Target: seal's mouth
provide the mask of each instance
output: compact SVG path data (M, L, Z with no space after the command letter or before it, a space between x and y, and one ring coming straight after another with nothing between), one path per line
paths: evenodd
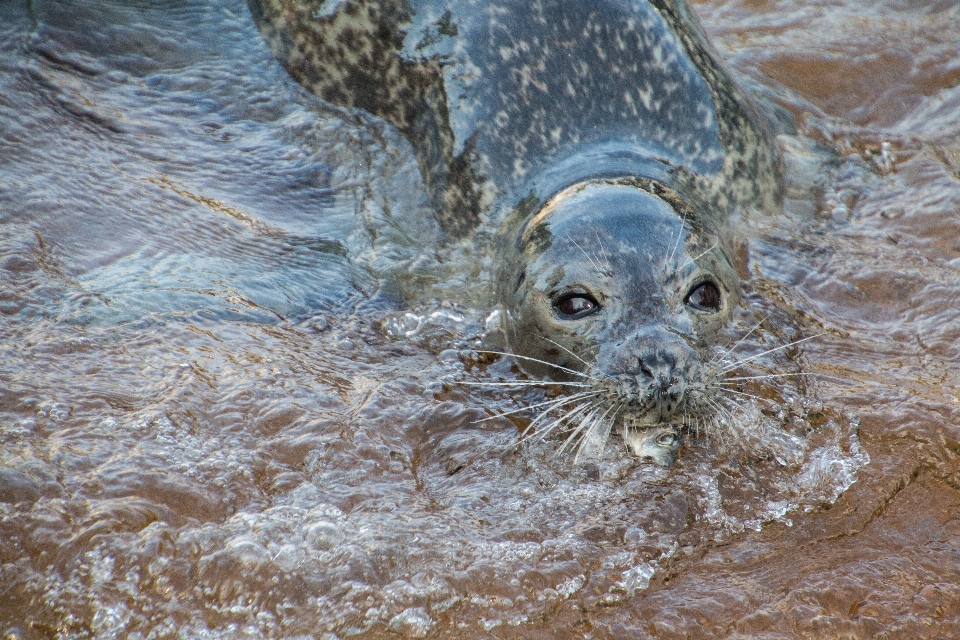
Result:
M691 421L702 417L709 406L704 397L710 387L716 386L707 372L690 360L687 366L681 370L677 368L664 375L655 375L649 371L639 374L633 373L607 376L600 385L604 388L604 400L622 407L617 418L626 428L646 429L671 425L689 425Z
M647 430L657 428L674 427L681 428L682 426L676 416L671 415L667 416L660 414L647 414L645 415L636 415L624 416L618 419L621 427L628 430Z

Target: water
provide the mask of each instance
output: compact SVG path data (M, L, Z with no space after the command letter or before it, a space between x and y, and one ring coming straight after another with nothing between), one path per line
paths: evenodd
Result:
M689 437L671 469L636 463L612 441L601 459L583 466L555 456L556 440L511 448L532 414L498 415L544 400L549 392L461 384L520 378L512 362L479 353L495 328L485 281L490 262L477 247L440 247L410 148L397 133L370 118L320 104L289 79L271 57L242 3L4 2L0 2L0 350L0 627L12 638L578 637L619 638L953 637L960 634L960 456L957 294L960 287L960 65L960 10L951 2L698 2L695 6L718 49L746 83L795 117L798 134L784 137L792 183L784 216L743 222L750 269L740 333L768 318L740 348L744 357L804 336L819 337L757 360L748 370L816 374L748 383L724 438Z

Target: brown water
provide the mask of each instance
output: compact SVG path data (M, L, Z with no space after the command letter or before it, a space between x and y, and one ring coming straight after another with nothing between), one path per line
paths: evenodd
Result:
M803 336L820 336L755 363L756 370L816 373L747 387L728 442L689 437L670 470L637 464L612 441L601 461L580 467L554 455L556 441L509 449L532 414L477 421L542 400L544 392L458 384L519 378L511 362L478 357L488 312L483 251L469 247L438 251L412 155L398 134L369 118L323 106L288 79L262 43L242 2L0 1L0 627L11 638L321 638L370 637L545 638L960 638L960 377L958 367L960 263L960 7L951 1L704 1L694 5L718 49L746 82L796 117L798 135L785 137L792 184L786 213L779 219L744 221L751 266L740 333L768 318L740 349L752 354Z

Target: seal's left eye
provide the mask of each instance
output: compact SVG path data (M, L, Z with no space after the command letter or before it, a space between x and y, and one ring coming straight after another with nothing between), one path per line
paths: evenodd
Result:
M554 308L564 317L570 319L578 319L586 316L594 312L599 309L599 304L589 295L576 293L563 296L554 303Z
M710 282L704 282L694 287L687 296L685 300L686 304L697 310L716 313L720 310L721 302L721 297L720 292L716 285Z

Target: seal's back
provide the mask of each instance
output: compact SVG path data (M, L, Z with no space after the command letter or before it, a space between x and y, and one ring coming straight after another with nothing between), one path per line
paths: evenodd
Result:
M440 224L451 239L468 234L488 214L501 215L532 195L534 206L571 184L593 179L636 176L654 181L678 193L691 209L720 220L736 208L775 209L780 201L780 163L774 143L757 112L716 61L690 11L682 0L505 0L495 3L474 1L324 0L249 0L256 19L271 48L294 77L321 98L344 107L362 109L397 126L411 143Z

